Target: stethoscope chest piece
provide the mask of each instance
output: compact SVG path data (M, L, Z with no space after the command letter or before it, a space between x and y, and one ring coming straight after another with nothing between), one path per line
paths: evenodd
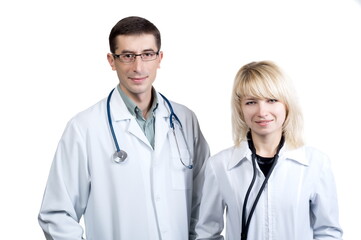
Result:
M127 157L127 153L125 151L121 150L119 151L118 151L113 154L113 158L114 162L119 163L121 163L125 161Z

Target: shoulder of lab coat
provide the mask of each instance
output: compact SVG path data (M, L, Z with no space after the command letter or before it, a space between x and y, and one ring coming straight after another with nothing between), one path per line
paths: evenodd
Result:
M222 195L221 189L223 188L220 173L228 171L229 166L236 165L244 159L238 154L242 153L242 148L230 147L210 157L206 164L205 175L205 180L203 188L201 205L200 208L200 217L196 227L196 232L197 240L214 239L221 240L225 238L221 234L224 228L224 211L226 204Z
M43 199L42 205L38 217L39 223L48 239L52 239L53 236L57 236L61 239L82 239L84 231L79 222L87 206L87 202L90 190L91 175L89 170L88 151L89 131L93 130L108 128L106 105L107 98L105 98L88 108L78 113L69 120L58 144L57 149L52 164ZM120 98L119 94L113 94L111 104L124 105L124 106L111 113L118 117L115 120L131 118L131 114L127 111L123 101Z
M308 161L308 167L314 171L314 176L318 176L315 179L313 193L310 200L310 211L311 223L314 233L314 239L342 239L343 231L339 223L339 213L337 193L336 185L329 156L323 152L311 146L305 146L302 150L304 151L305 157Z
M339 213L337 193L336 185L329 156L320 150L311 146L305 146L291 150L285 150L284 152L280 152L280 160L289 161L293 161L297 164L300 164L307 168L307 170L314 183L311 191L310 204L310 218L314 239L342 239L343 231L339 223Z
M53 160L42 204L38 218L41 226L47 239L53 239L53 236L58 236L59 239L82 239L83 231L79 221L86 208L90 187L90 177L87 158L86 140L87 130L94 122L92 116L100 113L100 109L104 108L102 101L89 108L75 115L67 124L59 143Z

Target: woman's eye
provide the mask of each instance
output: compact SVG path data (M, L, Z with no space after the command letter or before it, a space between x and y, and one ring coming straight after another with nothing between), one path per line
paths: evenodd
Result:
M269 99L268 101L272 103L278 102L278 100L276 99Z
M244 104L249 105L251 105L257 103L254 101L248 101Z

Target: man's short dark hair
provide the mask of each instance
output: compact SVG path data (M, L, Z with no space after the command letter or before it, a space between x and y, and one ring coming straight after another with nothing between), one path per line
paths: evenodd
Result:
M120 35L132 35L151 34L154 36L156 43L157 47L157 51L159 51L161 46L161 38L160 33L157 27L152 23L146 19L139 17L135 16L131 16L122 19L113 27L110 33L109 37L109 41L110 49L111 53L115 53L115 52L117 48L116 43L116 37Z

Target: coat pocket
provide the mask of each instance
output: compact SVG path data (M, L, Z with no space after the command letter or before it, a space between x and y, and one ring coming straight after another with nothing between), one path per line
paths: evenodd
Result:
M179 189L177 190L187 189L191 189L192 185L193 177L193 170L185 166L187 166L191 164L191 159L188 153L187 149L180 149L181 157L179 155L178 151L173 151L172 158L172 169L171 167L172 175L172 183L173 189Z

